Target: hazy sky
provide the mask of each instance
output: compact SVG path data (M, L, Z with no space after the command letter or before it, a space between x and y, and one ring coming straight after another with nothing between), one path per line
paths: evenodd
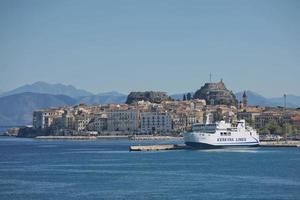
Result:
M234 0L208 0L204 1L198 0L134 0L107 1L95 0L0 0L0 91L6 91L25 84L40 81L69 84L98 93L113 90L124 92L143 90L161 90L173 93L189 91L193 91L209 80L209 73L213 73L213 81L218 81L222 78L230 90L239 91L247 89L252 90L267 96L280 96L284 93L300 95L300 1L296 0Z

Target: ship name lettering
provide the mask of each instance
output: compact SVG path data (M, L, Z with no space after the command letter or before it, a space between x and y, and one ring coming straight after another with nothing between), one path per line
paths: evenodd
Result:
M246 138L236 138L236 141L241 142L242 141L246 141Z

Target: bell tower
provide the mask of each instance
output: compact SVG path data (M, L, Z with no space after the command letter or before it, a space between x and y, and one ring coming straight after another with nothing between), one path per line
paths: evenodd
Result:
M246 94L246 91L245 90L243 94L242 98L243 96L242 102L243 108L246 108L248 105L248 98Z

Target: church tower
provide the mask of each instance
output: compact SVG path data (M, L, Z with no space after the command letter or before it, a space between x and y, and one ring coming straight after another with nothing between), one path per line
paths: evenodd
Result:
M246 91L244 91L243 96L242 104L245 109L248 105L248 98L246 94Z

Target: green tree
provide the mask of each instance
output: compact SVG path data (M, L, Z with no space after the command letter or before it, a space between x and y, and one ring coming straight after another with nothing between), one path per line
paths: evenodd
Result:
M263 129L262 127L259 131L259 133L263 135L267 135L271 133L270 132L268 128L264 127Z
M255 127L255 121L251 118L249 119L247 119L246 122L249 126L254 127Z
M186 101L186 95L184 93L183 97L183 101Z
M285 135L285 134L290 135L295 133L296 132L295 128L292 124L288 123L284 123L283 125L282 123L282 134Z
M266 128L269 130L270 134L272 134L281 135L282 133L282 127L277 123L273 121L269 122L268 122L265 127Z

